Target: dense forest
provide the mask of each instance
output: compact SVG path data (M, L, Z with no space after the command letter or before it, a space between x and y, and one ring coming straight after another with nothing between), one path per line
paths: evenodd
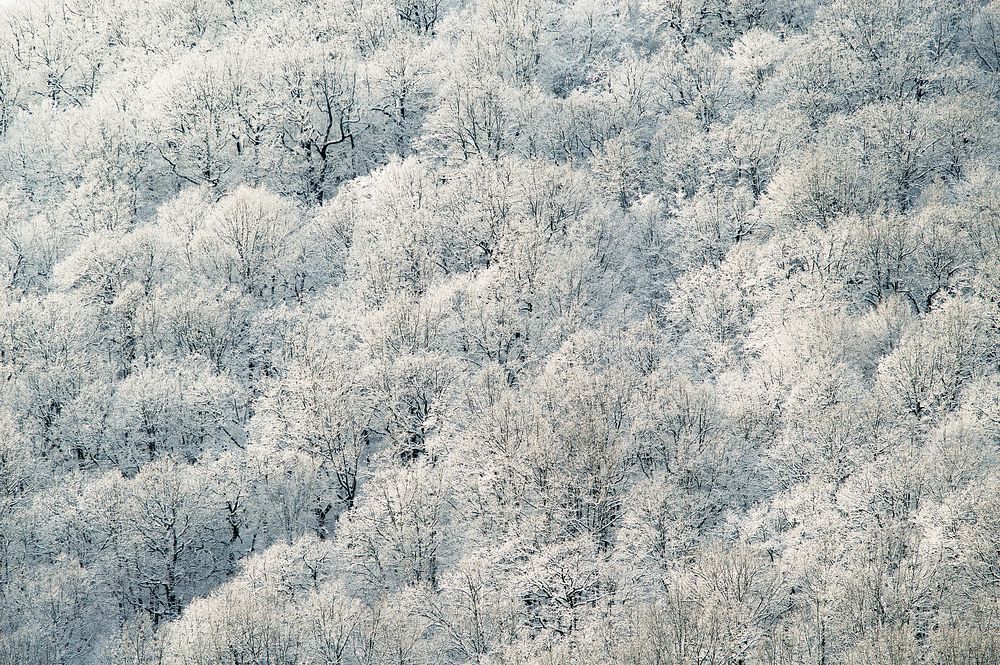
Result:
M961 0L21 0L0 11L0 665L806 665L996 665L1000 660L1000 4Z

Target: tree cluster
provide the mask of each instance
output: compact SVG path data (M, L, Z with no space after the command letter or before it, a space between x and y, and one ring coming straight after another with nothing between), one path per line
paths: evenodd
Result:
M863 665L1000 663L1000 0L33 0L0 12L0 665Z

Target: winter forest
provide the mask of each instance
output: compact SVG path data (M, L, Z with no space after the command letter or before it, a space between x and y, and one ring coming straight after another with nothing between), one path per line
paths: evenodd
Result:
M1000 650L1000 1L954 0L16 0L0 10L0 665L996 665Z

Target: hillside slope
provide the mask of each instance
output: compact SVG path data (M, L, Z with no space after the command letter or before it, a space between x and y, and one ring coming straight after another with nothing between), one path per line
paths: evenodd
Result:
M1000 663L1000 2L934 0L33 0L0 10L0 665L851 664Z

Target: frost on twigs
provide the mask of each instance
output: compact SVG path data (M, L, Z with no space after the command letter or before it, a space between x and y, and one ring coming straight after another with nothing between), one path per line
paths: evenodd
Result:
M1000 452L1000 2L945 0L25 0L0 7L0 665L739 665L1000 663Z

